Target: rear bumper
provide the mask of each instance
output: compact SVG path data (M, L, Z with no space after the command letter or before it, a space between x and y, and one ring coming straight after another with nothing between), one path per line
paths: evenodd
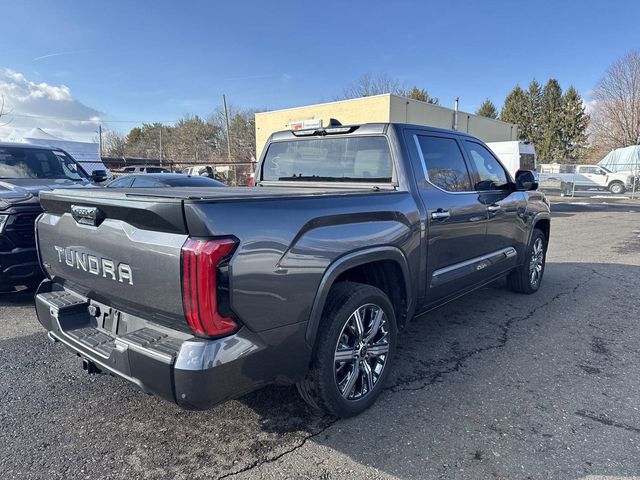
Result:
M38 262L37 253L35 248L17 248L6 252L0 252L0 288L13 287L19 285L28 285L36 283L44 277L43 273Z
M121 335L104 328L88 311L90 301L45 279L36 295L36 308L39 321L47 330L50 338L63 344L84 359L94 363L99 369L119 376L135 384L145 392L154 394L188 409L205 409L231 398L236 397L274 381L289 383L300 379L306 370L310 353L304 347L304 325L297 325L276 329L261 337L244 327L231 336L213 340L200 339L181 332L150 324ZM291 366L291 359L300 361L295 368Z

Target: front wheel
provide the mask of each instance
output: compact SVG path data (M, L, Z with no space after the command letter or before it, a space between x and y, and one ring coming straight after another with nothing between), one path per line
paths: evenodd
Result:
M518 293L531 294L536 292L540 287L545 269L547 240L544 233L538 229L534 229L531 239L526 251L524 264L511 272L507 278L507 282L510 288Z
M313 407L339 417L347 417L359 414L371 406L380 394L388 377L395 350L397 333L395 314L391 303L386 294L373 286L350 282L345 282L332 286L320 325L311 367L305 379L297 384L298 390L305 401Z
M609 186L608 188L611 194L618 195L624 194L626 190L625 185L621 182L612 182Z

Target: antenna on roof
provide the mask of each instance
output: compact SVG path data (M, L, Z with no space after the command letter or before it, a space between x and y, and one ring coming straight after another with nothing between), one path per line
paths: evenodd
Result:
M336 119L334 118L330 118L327 126L330 127L342 126L342 123Z

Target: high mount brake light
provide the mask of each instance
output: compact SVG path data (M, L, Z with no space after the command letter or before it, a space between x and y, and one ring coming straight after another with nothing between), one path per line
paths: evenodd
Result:
M350 133L356 130L359 126L341 126L337 127L329 127L317 129L292 130L293 135L298 137L303 136L315 136L313 135L321 136L344 133Z
M238 323L231 318L221 315L218 308L218 266L224 259L229 257L236 245L236 241L228 239L202 240L189 238L182 248L182 286L183 302L186 319L194 334L202 336L214 337L233 333L238 327Z
M306 130L292 130L292 133L296 136L312 136L317 134L319 130L315 129L310 129Z

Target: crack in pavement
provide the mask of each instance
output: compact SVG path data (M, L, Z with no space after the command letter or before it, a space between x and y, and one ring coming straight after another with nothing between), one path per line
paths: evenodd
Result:
M273 457L262 460L257 460L246 466L236 471L227 473L221 476L217 477L217 480L221 480L227 478L252 470L263 465L275 462L285 456L301 448L310 440L322 434L340 420L338 418L334 418L326 425L318 431L303 438L302 441L283 452Z
M525 321L534 316L537 311L548 306L564 296L575 294L577 290L593 279L589 278L584 281L577 284L571 289L557 294L543 304L537 306L528 312L526 315L518 317L512 317L499 326L502 333L498 339L498 343L479 348L456 355L447 359L441 359L437 364L446 364L453 363L452 367L434 373L426 377L422 377L412 378L387 387L385 389L393 392L406 391L417 391L432 385L446 375L458 372L470 358L480 354L502 348L505 346L509 339L509 333L512 326L517 323ZM416 386L406 386L423 380L427 380L426 383Z
M592 420L605 425L623 429L632 432L636 433L640 433L640 428L635 427L624 423L612 420L603 414L588 413L587 411L583 410L579 410L575 412L575 415L588 419Z
M556 294L546 302L533 308L525 316L512 317L499 326L501 333L497 344L491 345L473 350L447 359L443 359L437 362L438 365L453 363L453 366L428 376L426 383L415 387L402 387L426 379L419 377L400 382L395 385L385 387L384 390L393 393L404 391L415 391L423 389L433 384L446 375L458 372L470 358L492 350L500 349L505 346L509 339L509 331L514 324L525 321L534 316L537 311L548 306L563 297L575 294L577 290L591 281L592 277L576 284L570 289ZM227 473L221 476L217 480L228 478L260 467L265 464L272 463L301 448L310 440L320 435L337 423L339 419L335 418L318 431L304 437L301 441L285 451L273 457L255 461L248 465L236 471ZM592 418L597 421L604 421L599 418ZM614 427L620 425L611 423ZM625 426L633 430L634 427Z

